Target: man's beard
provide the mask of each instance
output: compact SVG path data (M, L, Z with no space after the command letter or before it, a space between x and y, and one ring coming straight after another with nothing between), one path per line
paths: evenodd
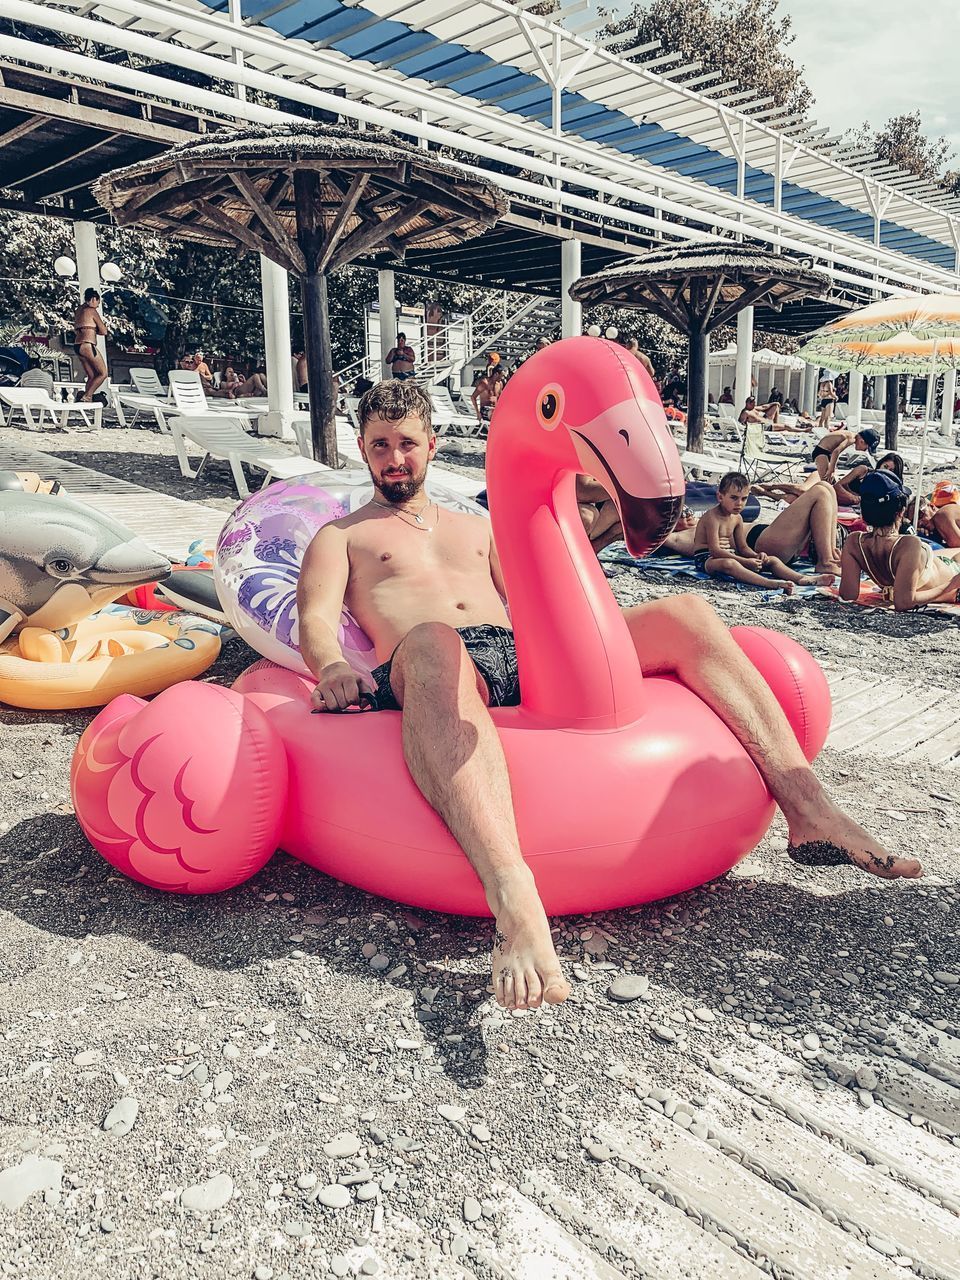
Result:
M400 505L410 501L421 491L424 485L426 476L426 468L418 475L409 475L393 480L385 479L381 476L378 480L371 470L371 477L375 487L390 504Z

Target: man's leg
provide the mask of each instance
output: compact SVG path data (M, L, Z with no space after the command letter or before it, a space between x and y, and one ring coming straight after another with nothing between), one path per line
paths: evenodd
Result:
M798 555L808 541L813 540L816 549L818 573L839 572L839 559L836 549L837 519L838 504L833 487L820 481L798 495L785 511L781 512L757 538L756 550L761 553L775 556L788 563Z
M559 1004L569 994L533 877L522 856L515 821L508 773L502 747L481 691L486 689L454 628L432 623L415 627L399 646L393 659L391 685L403 711L403 750L411 775L428 802L439 813L478 874L496 922L493 963L495 996L507 1008L539 1007L541 1000Z
M791 846L828 844L839 846L860 869L887 878L919 876L922 872L919 862L890 855L874 838L830 801L805 758L781 708L764 679L740 649L712 608L699 596L683 595L644 604L624 611L644 674L673 674L704 701L726 723L754 761L788 822Z

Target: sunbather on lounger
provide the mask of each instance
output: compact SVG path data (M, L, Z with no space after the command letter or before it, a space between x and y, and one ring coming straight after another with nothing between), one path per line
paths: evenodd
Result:
M792 594L795 585L829 585L833 580L833 574L802 575L793 570L778 557L752 550L747 541L741 514L750 494L750 483L747 477L737 472L730 472L722 478L718 487L718 504L703 514L696 528L694 558L699 568L712 576L724 576L753 585L774 587ZM774 577L762 576L764 570Z

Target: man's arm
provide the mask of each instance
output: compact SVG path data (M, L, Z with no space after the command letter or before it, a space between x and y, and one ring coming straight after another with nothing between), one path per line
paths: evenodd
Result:
M386 364L392 364L397 358L397 348L393 347L388 352L384 359Z
M376 694L376 688L367 678L355 672L345 660L337 636L338 624L349 579L349 559L345 532L335 525L325 525L310 544L304 557L297 589L300 651L305 663L319 681L311 699L316 709L335 711L359 704L362 691Z

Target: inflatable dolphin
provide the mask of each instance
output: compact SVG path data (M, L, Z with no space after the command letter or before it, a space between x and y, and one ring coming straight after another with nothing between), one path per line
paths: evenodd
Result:
M165 578L171 570L170 562L123 526L91 508L62 497L0 489L0 641L25 623L55 630L73 625L134 587Z

